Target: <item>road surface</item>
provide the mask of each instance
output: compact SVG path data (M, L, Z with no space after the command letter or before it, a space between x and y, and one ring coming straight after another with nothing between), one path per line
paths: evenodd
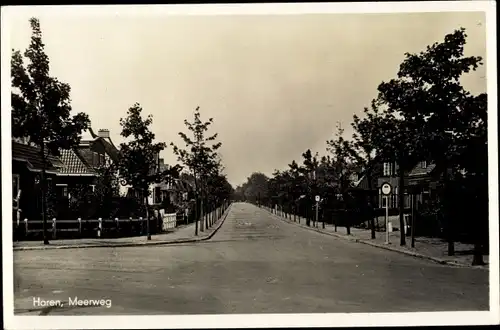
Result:
M74 315L260 313L387 312L488 310L488 272L483 270L445 266L393 252L306 230L280 220L251 204L235 203L223 226L211 240L200 243L144 247L76 249L14 252L15 288L15 313L27 315ZM103 300L95 306L75 305L76 300ZM41 306L45 302L59 300L62 304L54 306ZM34 307L34 299L42 304ZM106 301L112 306L106 307Z

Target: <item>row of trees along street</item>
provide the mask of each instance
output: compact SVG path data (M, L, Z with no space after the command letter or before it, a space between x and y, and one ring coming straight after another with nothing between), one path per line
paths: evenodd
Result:
M216 141L217 134L206 137L212 118L206 123L201 121L199 107L195 110L194 123L184 122L194 137L190 138L187 133L179 133L186 144L186 150L171 144L182 165L169 166L163 171L158 171L158 154L168 146L163 142L155 142L155 136L150 127L153 121L152 116L142 117L142 107L137 102L129 109L125 118L120 119L121 135L126 141L120 144L119 161L97 169L97 182L94 190L81 186L72 187L73 196L77 197L73 206L80 211L92 209L97 211L93 213L88 212L83 216L89 218L96 216L112 218L120 213L119 207L130 203L127 198L118 196L119 184L130 186L141 194L135 205L139 210L133 210L133 214L143 214L147 220L147 235L150 240L149 220L152 212L148 200L151 183L172 182L176 180L195 181L195 187L192 202L197 205L194 217L196 225L195 231L198 235L198 219L201 219L201 230L213 224L213 219L208 219L208 213L227 203L233 192L231 186L227 180L218 150L222 144ZM84 112L72 114L69 85L60 81L49 74L49 59L45 52L39 20L33 17L30 21L32 31L31 42L24 54L14 49L11 60L12 91L11 95L12 113L12 138L22 138L30 144L39 147L39 153L43 163L40 179L41 189L41 218L43 222L43 238L45 244L49 244L47 230L47 217L56 216L58 207L56 198L47 198L51 191L46 179L46 164L48 155L60 156L61 150L74 148L79 145L82 132L91 127L90 119ZM125 199L120 203L116 203L116 199Z
M488 249L488 206L487 97L485 93L474 95L462 86L461 77L482 65L482 58L477 56L463 56L467 35L463 28L445 36L442 42L432 44L418 54L406 53L396 78L378 85L378 95L364 111L364 116L354 115L352 125L354 131L352 139L344 139L343 129L339 125L334 138L327 142L326 155L320 157L309 150L302 154L302 162L292 161L285 170L274 172L269 179L264 173L253 173L243 185L236 188L236 198L273 207L277 204L289 213L304 216L309 226L313 218L314 195L320 195L323 199L321 206L323 223L346 226L348 234L353 224L366 224L371 230L371 237L375 239L376 231L375 218L381 213L377 206L377 179L381 174L375 166L381 162L397 162L399 213L400 228L404 228L405 193L413 193L405 185L405 176L421 160L436 164L437 197L425 204L416 214L416 228L422 232L432 223L438 223L443 229L437 235L448 241L448 255L454 255L454 243L457 239L474 241L474 264L483 264L482 253ZM360 173L367 178L368 188L364 194L353 187L352 173ZM406 245L405 235L400 235L400 245Z

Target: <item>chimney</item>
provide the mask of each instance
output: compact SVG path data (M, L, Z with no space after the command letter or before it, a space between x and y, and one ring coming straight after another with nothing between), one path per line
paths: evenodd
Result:
M163 158L159 158L159 164L162 165L164 164L164 159Z
M109 138L110 136L109 130L107 129L100 129L99 131L98 129L98 133L97 135L102 138Z

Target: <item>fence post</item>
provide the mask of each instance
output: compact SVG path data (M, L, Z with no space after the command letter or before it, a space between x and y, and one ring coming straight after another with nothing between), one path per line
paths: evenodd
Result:
M116 231L118 235L120 231L119 222L118 218L115 218Z
M53 218L52 221L52 234L54 240L56 237L56 218Z
M79 235L82 236L82 219L80 218L78 218L79 230Z
M97 235L100 239L101 238L102 230L102 218L99 218L98 221L98 228Z
M27 236L28 232L28 219L26 218L24 219L25 227L25 236Z

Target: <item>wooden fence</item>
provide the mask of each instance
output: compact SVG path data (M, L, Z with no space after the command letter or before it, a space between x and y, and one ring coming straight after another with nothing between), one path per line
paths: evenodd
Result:
M169 231L176 228L177 226L177 214L175 213L171 213L173 214L165 214L163 217L162 228L164 232Z
M69 220L52 218L47 220L47 230L50 239L65 238L84 238L121 237L142 235L146 234L147 228L147 220L141 217L137 218L121 219L85 219ZM13 239L18 241L20 240L39 239L43 234L43 220L27 219L21 220L19 216L13 222ZM172 213L152 216L149 223L150 230L150 234L156 234L171 231L178 227L179 224L188 224L188 218L184 215ZM230 202L226 202L211 212L206 213L198 221L204 221L208 227L212 225L220 218L230 205Z
M118 218L112 219L91 219L85 220L80 218L76 220L52 219L47 221L47 231L53 240L61 236L66 237L75 237L79 238L88 237L95 237L99 238L104 237L111 237L130 236L146 234L147 226L147 220L139 216L139 218L119 219ZM38 236L43 234L43 220L38 220L25 219L21 221L19 220L13 222L13 232L15 240L27 239ZM157 218L152 217L150 220L150 233L153 234L165 231L171 231L177 227L176 213L164 215L162 221Z

